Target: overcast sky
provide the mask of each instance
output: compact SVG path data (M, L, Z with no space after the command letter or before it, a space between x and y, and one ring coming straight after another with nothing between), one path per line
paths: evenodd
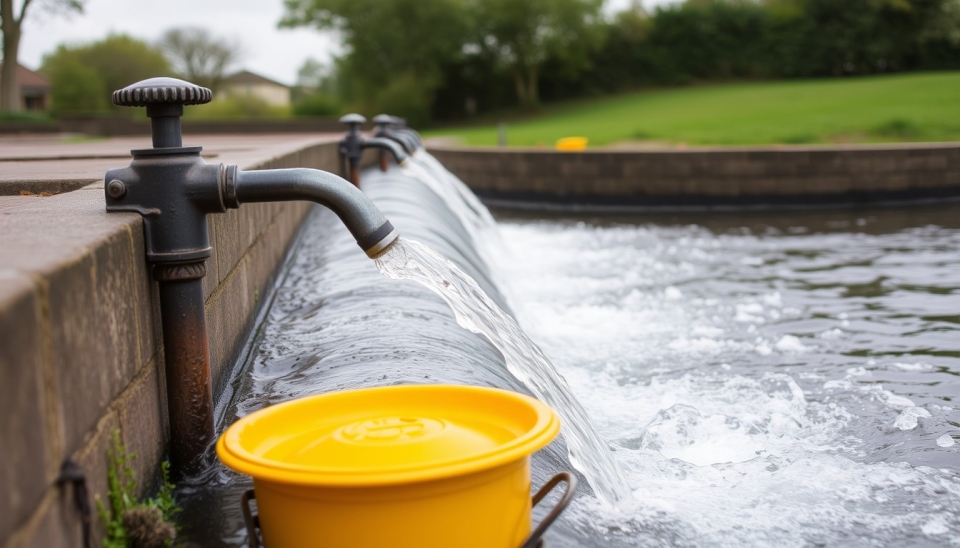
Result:
M282 0L87 0L85 13L66 16L55 16L36 10L30 13L24 26L20 50L20 62L30 68L38 69L44 54L52 52L59 43L82 43L98 40L110 33L123 33L149 41L155 41L167 28L188 26L204 26L219 36L238 42L244 54L236 68L245 68L286 84L294 84L298 67L310 56L325 62L337 49L336 38L310 29L285 30L277 29L277 23L283 14ZM607 12L613 12L629 5L631 0L607 0ZM642 0L646 8L676 0Z

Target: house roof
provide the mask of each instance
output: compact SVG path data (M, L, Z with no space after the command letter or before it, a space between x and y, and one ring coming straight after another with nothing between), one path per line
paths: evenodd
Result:
M288 86L273 80L246 70L244 70L226 77L221 83L225 85L244 85L269 84L287 88Z
M40 73L31 70L23 66L18 64L18 72L17 76L20 88L49 88L50 86L48 79ZM0 62L0 67L2 67L2 62Z

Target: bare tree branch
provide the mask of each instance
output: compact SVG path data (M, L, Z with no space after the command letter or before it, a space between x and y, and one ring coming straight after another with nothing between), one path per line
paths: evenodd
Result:
M16 22L18 26L22 23L27 12L27 8L28 8L32 1L33 0L24 0L21 6L20 13L19 17Z
M208 30L196 27L170 29L164 34L158 44L160 48L168 57L178 74L194 83L216 90L228 69L240 59L241 53L238 46L226 40L213 36Z

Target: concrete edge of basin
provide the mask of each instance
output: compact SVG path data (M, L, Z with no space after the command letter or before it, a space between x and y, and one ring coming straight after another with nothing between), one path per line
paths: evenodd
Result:
M896 144L823 146L717 147L658 150L591 150L575 152L520 148L431 146L429 151L482 198L497 207L530 210L560 210L625 212L643 210L690 210L756 208L797 208L929 201L960 197L960 143L908 143Z

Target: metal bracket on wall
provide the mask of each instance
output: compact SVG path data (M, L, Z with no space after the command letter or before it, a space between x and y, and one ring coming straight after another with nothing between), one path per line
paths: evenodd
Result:
M91 548L91 526L92 514L85 474L78 464L67 458L62 464L60 473L56 481L57 487L62 487L69 483L73 485L74 503L80 515L82 527L83 545L84 548Z

